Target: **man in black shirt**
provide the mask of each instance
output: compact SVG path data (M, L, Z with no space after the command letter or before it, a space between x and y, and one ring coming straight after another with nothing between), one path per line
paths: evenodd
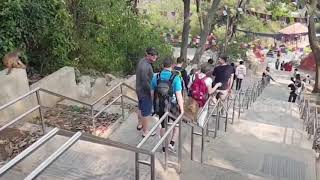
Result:
M213 85L213 88L215 84L219 83L223 84L217 90L218 94L220 94L219 99L220 97L223 101L225 99L229 92L230 94L233 81L234 73L234 68L230 65L227 64L227 57L225 56L221 56L218 60L219 66L215 67L213 72L212 74L215 78Z
M136 91L138 99L138 105L139 109L138 114L138 123L137 130L143 130L143 134L147 134L148 132L148 125L151 117L153 104L152 100L151 87L151 81L154 75L152 65L157 59L158 57L158 52L153 48L147 48L145 57L140 60L137 66L136 71Z

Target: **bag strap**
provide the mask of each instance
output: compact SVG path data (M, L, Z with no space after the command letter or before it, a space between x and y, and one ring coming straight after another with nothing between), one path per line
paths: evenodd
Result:
M159 85L160 81L161 73L160 71L157 75L156 80L157 78L157 85Z
M170 86L171 86L174 80L177 75L172 72L170 77L169 80Z

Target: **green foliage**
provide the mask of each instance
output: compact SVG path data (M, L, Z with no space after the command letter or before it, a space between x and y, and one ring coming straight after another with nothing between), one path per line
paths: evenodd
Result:
M145 49L150 46L154 47L160 51L161 56L163 56L171 54L171 49L164 43L160 37L160 32L156 30L151 26L143 22L140 17L136 16L126 4L124 1L97 1L85 0L80 2L77 13L81 14L73 14L78 18L76 22L78 25L77 40L81 42L77 57L82 68L89 68L101 71L108 72L132 73L136 63L144 54Z
M183 15L184 15L183 2L182 0L178 0L174 1L170 0L160 0L162 1L157 1L145 4L143 8L148 10L148 14L145 17L150 23L157 27L159 27L162 29L168 30L169 29L174 29L180 36L182 31L184 18ZM196 11L196 5L191 0L190 13L191 11L192 15L190 18L191 22L190 23L191 28L190 33L192 36L195 35L199 35L200 33L200 28L198 15ZM207 6L204 6L209 4L209 3L204 1L201 3L203 6L200 8L203 8L202 11L203 12ZM176 12L175 17L171 16L171 12ZM168 16L161 14L162 12L166 12L169 14Z
M76 45L72 38L72 23L70 15L66 10L64 1L50 0L42 1L44 0L1 0L0 5L0 57L3 57L6 53L22 46L26 47L26 54L28 58L28 65L36 68L41 72L51 72L58 68L63 66L68 63L72 63L68 57L69 53L73 50Z
M246 15L241 20L240 25L239 25L241 29L250 31L255 32L260 32L267 33L278 32L281 28L279 23L277 22L272 22L268 21L268 22L262 20L254 16Z
M33 67L41 73L46 74L66 65L76 66L82 69L92 69L104 72L115 72L123 74L132 73L136 63L144 54L145 48L151 46L157 48L162 56L171 55L171 48L164 43L160 36L160 32L150 25L146 24L141 17L136 15L126 1L110 0L97 0L93 1L89 0L2 0L0 3L0 56L21 46L25 46L26 54L28 65Z
M249 3L248 7L253 8L257 11L260 12L265 12L267 11L266 9L266 5L267 7L265 0L250 0Z
M296 11L296 7L291 3L289 3L285 1L273 1L265 8L269 11L270 11L274 18L279 17L287 17L291 15L291 12Z

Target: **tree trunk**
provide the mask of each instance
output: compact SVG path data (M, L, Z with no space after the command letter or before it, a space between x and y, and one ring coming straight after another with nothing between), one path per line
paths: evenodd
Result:
M309 42L314 56L316 61L316 72L315 83L313 91L313 93L320 93L320 46L317 40L316 33L315 23L314 19L315 15L315 13L316 12L311 12L309 19L308 32L309 30ZM315 11L317 7L317 0L310 0L310 4L311 8L312 11Z
M180 53L180 57L184 58L184 60L187 60L187 57L188 41L190 29L190 0L183 0L184 4L184 20L182 36L181 49Z
M213 20L216 14L216 12L221 1L222 0L213 0L210 8L208 11L207 17L205 21L204 20L203 28L200 34L200 42L198 47L195 53L194 57L192 61L192 63L197 64L199 64L201 56L202 56L204 51L205 45L205 43L210 32L212 26Z
M237 12L235 16L231 18L230 18L228 30L228 37L227 42L233 41L232 40L234 37L238 23L240 19L240 11L239 13L238 8L242 8L243 10L244 11L245 11L245 7L248 2L248 0L239 0L236 8Z
M201 13L197 13L198 17L198 18L200 29L201 32L203 30L203 26L202 23L203 25L202 17Z

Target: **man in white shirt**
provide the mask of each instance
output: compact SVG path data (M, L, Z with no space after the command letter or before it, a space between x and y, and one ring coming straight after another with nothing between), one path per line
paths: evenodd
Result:
M246 68L243 61L240 61L240 65L237 66L236 71L236 90L240 90L241 88L242 81L246 75Z

